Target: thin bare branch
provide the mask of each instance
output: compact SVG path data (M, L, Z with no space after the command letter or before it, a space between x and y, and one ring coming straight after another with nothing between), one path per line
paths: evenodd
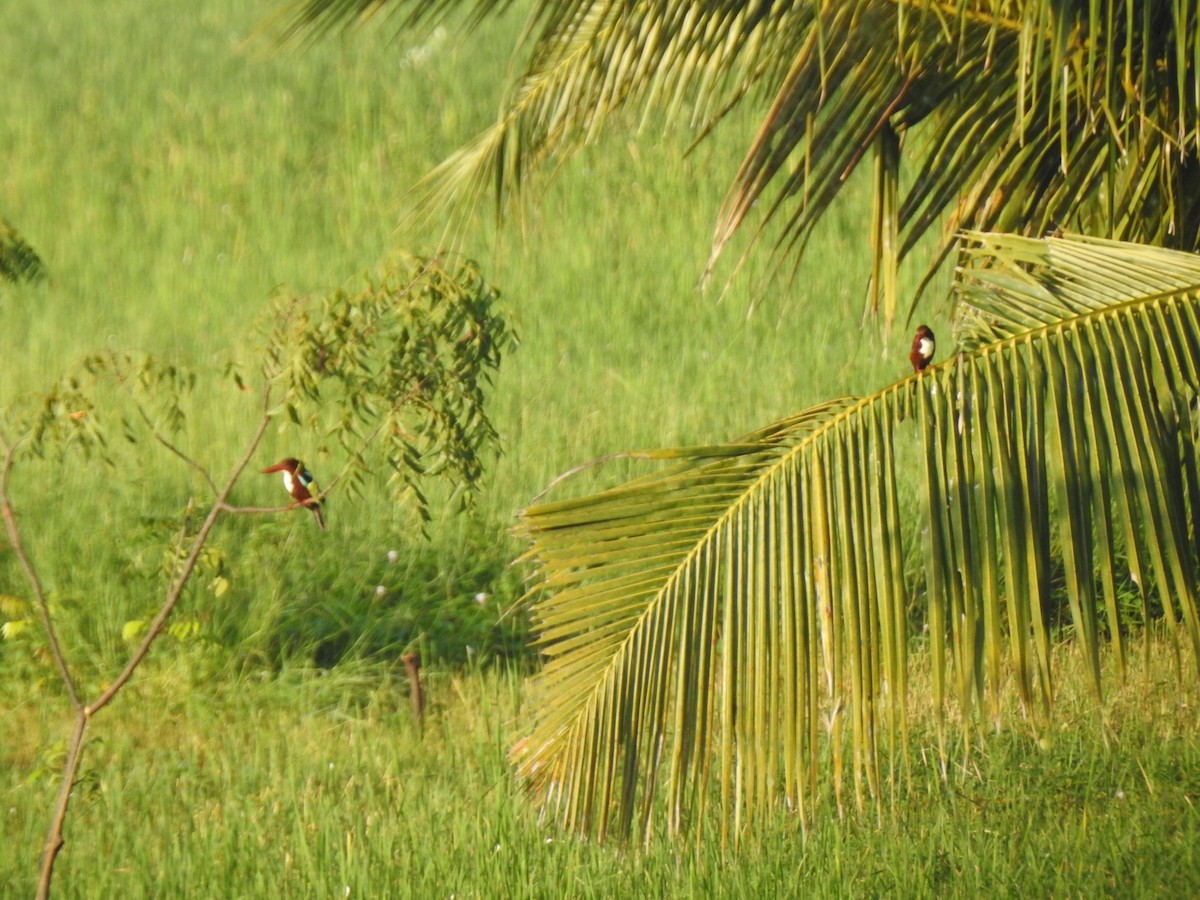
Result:
M146 634L119 675L93 702L84 706L79 701L46 611L43 618L72 695L72 700L77 716L68 747L68 753L45 847L37 895L39 899L49 897L55 862L64 842L64 827L71 796L81 761L84 738L92 716L106 706L125 685L144 659L177 603L198 562L209 535L221 514L227 509L226 500L257 449L271 420L270 409L271 388L268 382L263 391L263 406L259 424L242 457L232 471L224 487L218 491L210 510L193 541L187 557L173 579L164 602L148 628ZM6 522L10 523L10 534L15 528L7 498L7 484L14 448L10 444L4 467L0 474L0 490L3 496Z
M73 707L77 709L82 706L75 681L71 673L50 614L49 605L42 583L35 567L23 544L10 497L9 486L11 472L19 443L10 443L5 435L0 432L0 441L7 447L0 475L0 512L3 516L10 544L24 572L34 594L35 604L58 670Z
M63 774L45 847L36 896L39 900L46 900L49 896L55 861L64 844L63 830L71 793L74 787L81 761L84 738L89 719L87 711L77 707L76 716L68 746L68 757L64 765Z
M302 508L310 508L297 502L282 506L234 506L227 503L221 503L221 511L239 515L253 515L276 514ZM319 495L322 499L329 491L324 491Z
M109 703L129 679L145 657L176 605L197 563L211 531L222 512L226 510L226 500L258 448L269 424L270 385L264 387L264 401L262 414L258 426L243 455L232 471L224 486L218 493L204 521L192 542L191 549L179 573L173 581L162 606L151 622L140 644L130 657L124 669L113 681L87 708L88 716L93 715Z
M150 418L140 403L135 403L135 408L155 440L162 446L186 464L199 473L215 496L219 494L219 489L206 468L185 453L164 436Z

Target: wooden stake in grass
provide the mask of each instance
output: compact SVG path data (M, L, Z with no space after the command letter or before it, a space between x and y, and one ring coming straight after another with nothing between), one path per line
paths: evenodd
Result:
M408 675L410 690L410 698L414 719L419 723L423 721L424 701L423 691L420 680L420 655L415 651L408 651L401 657Z

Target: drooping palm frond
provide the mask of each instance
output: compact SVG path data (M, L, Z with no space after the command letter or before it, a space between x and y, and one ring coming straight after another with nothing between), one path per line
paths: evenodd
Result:
M320 34L383 17L397 18L401 28L412 28L435 23L457 12L467 11L468 22L477 23L489 15L501 14L513 5L514 0L303 0L290 4L280 13L284 40L294 40L309 32Z
M774 3L739 0L538 0L531 9L525 33L531 52L523 73L511 88L495 124L433 172L417 205L422 211L494 189L498 203L541 163L592 138L619 110L664 111L669 119L686 116L704 135L747 96L771 101L732 184L714 233L714 260L758 208L750 234L761 239L770 231L778 259L795 259L855 168L868 159L874 166L875 212L867 234L875 252L872 299L889 322L896 313L896 265L928 232L941 230L939 260L953 249L959 228L1042 234L1059 226L1098 235L1189 249L1200 248L1200 4L1193 0L1097 0L1087 4L1042 0L936 2L909 0ZM474 21L510 7L500 0L301 0L293 25L320 28L389 11L408 28L461 8Z
M1041 235L1060 226L1115 238L1192 249L1200 247L1200 204L1193 199L1200 184L1197 4L1109 1L1084 5L1037 0L1014 3L899 3L830 4L817 26L830 50L799 52L736 178L718 225L714 257L756 204L774 197L756 232L777 215L785 220L776 249L799 249L847 177L865 156L875 159L875 212L871 232L875 252L874 301L884 303L888 321L895 308L895 267L932 227L944 227L938 262L951 251L960 228ZM901 163L910 167L901 192Z
M535 680L534 722L514 750L514 761L551 816L567 828L601 835L694 825L714 795L734 832L781 800L810 819L832 782L839 803L848 780L859 808L883 801L885 760L905 746L910 599L922 588L937 711L953 699L968 735L1014 691L1031 717L1045 719L1053 694L1048 613L1061 595L1099 697L1102 685L1100 644L1110 639L1120 667L1123 631L1161 618L1175 639L1177 666L1185 653L1200 661L1195 516L1200 493L1193 419L1200 376L1200 259L1186 254L1098 240L982 235L961 280L965 322L960 353L868 397L844 399L817 407L726 445L662 452L665 468L593 496L545 503L523 511L519 526L537 574L531 609L546 664ZM1142 593L1141 611L1117 600L1122 566ZM920 543L924 575L904 571L904 542ZM919 510L900 499L904 482L921 485ZM841 769L846 735L851 749L848 776ZM828 776L818 762L828 750L835 764Z
M507 94L496 122L431 172L414 193L415 220L421 221L433 211L464 202L473 206L490 188L499 211L532 173L594 139L620 111L664 112L666 122L686 115L694 125L706 128L726 113L748 92L777 81L786 72L787 56L782 49L811 16L806 8L725 0L698 3L679 0L634 4L605 0L601 2L537 3L524 30L531 47L525 71Z

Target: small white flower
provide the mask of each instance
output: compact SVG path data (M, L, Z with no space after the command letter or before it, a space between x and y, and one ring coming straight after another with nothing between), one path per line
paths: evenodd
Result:
M387 554L387 559L390 564L395 564L399 557L398 551L394 550L390 550Z
M481 591L476 594L474 598L476 603L482 605L486 603L488 598L487 594Z
M386 587L380 584L376 586L375 590L375 594L377 597L381 597L385 595L387 591Z

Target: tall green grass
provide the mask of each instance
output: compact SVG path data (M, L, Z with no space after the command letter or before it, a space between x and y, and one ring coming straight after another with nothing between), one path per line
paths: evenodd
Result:
M646 849L574 840L542 823L511 781L505 758L511 723L521 717L524 700L519 680L509 674L439 673L427 679L433 704L423 733L410 718L406 686L385 668L352 666L326 671L288 669L276 675L185 690L187 673L165 669L134 683L132 694L103 714L103 739L92 742L56 884L61 896L246 897L309 896L490 897L1061 896L1194 896L1200 885L1200 730L1194 713L1198 691L1136 664L1128 687L1114 693L1104 722L1095 716L1078 654L1061 647L1055 661L1064 678L1058 714L1071 727L1038 737L1018 727L972 748L968 762L954 747L955 772L944 782L938 769L935 726L924 706L913 714L908 770L895 807L838 821L832 796L807 836L787 813L733 853L714 839L697 846L652 840ZM53 783L40 774L39 763L61 729L51 706L34 693L5 715L13 730L0 749L0 788L6 800L0 832L0 880L6 897L30 894ZM916 660L914 686L928 689L931 675Z

